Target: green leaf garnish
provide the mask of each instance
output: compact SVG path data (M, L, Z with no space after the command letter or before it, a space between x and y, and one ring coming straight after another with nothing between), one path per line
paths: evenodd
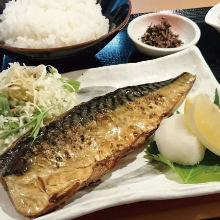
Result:
M34 138L34 140L35 140L37 136L42 125L44 118L45 120L46 115L50 109L48 109L44 111L39 113L40 114L35 115L31 121L27 123L22 126L17 126L14 124L10 126L10 124L9 123L10 128L12 128L11 130L4 132L0 139L5 139L12 135L13 135L19 132L19 130L24 128L26 127L33 126L33 129L30 135L30 136Z
M50 109L49 109L45 110L46 111L40 113L39 115L35 116L33 120L35 120L35 125L33 130L32 131L30 136L34 138L34 140L35 140L37 136L42 125L44 118L45 120L46 115Z
M220 107L220 100L217 88L216 87L215 93L214 104L215 104Z
M145 150L146 155L144 155L144 158L151 160L155 160L159 162L161 162L167 165L171 168L174 169L173 163L171 162L162 155L159 152L155 141L149 140L147 144L147 148Z
M47 68L49 72L49 73L54 74L55 73L55 69L50 66L47 66Z
M11 129L15 129L19 127L19 124L16 122L9 122L8 124L10 128Z
M67 90L72 93L73 92L78 92L79 86L80 88L80 83L78 81L67 79L60 78L60 81L65 84L62 86ZM56 72L54 68L50 66L47 66L47 69L49 73L54 74Z
M8 116L12 116L12 113L10 109L10 106L7 93L3 94L0 93L0 115L2 115L6 117Z
M153 160L160 162L167 165L168 166L181 178L182 182L186 184L201 183L215 181L220 181L220 157L207 150L204 158L203 161L196 165L192 166L186 166L171 162L162 155L159 152L155 141L150 141L147 146L145 151L146 155L144 156L146 159Z
M72 93L73 92L78 92L80 85L80 83L79 82L74 80L66 79L61 78L60 81L64 83L63 87L67 90Z
M13 135L19 132L19 130L29 126L32 125L34 125L35 119L32 120L24 125L19 127L14 128L8 131L4 132L0 138L1 139L5 139L12 135Z

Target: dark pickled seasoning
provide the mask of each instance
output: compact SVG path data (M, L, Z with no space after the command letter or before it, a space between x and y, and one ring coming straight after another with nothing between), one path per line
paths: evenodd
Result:
M160 48L175 48L180 46L184 44L183 43L179 38L179 36L178 34L174 34L171 30L171 26L168 21L165 17L162 17L161 19L161 23L159 24L150 25L147 29L145 33L141 37L141 41L146 44L152 46Z

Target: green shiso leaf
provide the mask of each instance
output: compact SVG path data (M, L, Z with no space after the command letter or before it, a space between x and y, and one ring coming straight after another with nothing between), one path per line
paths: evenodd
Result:
M215 93L214 104L215 104L220 107L220 100L217 88L216 87Z
M63 87L67 90L72 93L73 92L78 92L80 85L80 83L79 82L74 80L66 79L61 78L60 81L64 83Z
M203 161L196 165L192 166L190 166L180 165L172 162L167 159L162 155L159 152L155 141L150 141L147 145L145 152L146 153L144 157L150 160L150 161L154 160L162 163L167 165L168 166L181 178L182 182L186 184L201 183L209 182L214 181L220 181L220 157L207 150L204 158Z
M8 116L12 116L12 113L10 109L10 104L9 102L7 93L1 94L0 92L0 115L2 115L6 117Z

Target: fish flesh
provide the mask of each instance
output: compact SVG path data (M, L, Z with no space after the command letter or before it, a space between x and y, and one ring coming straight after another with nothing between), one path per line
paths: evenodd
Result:
M188 73L184 73L173 79L160 82L122 88L116 90L103 96L97 97L85 103L80 104L40 129L38 136L35 140L27 135L18 140L7 152L0 156L0 170L2 183L17 211L26 216L35 217L52 211L65 204L68 200L76 191L92 182L96 181L105 174L111 170L120 159L123 156L128 152L142 145L145 141L157 128L163 118L170 116L182 102L196 79L195 75Z

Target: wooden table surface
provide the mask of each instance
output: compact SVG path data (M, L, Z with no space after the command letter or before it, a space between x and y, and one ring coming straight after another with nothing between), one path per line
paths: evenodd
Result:
M213 6L214 5L220 2L220 0L131 0L132 4L132 13L137 13L152 12L161 10L180 9L196 8Z
M81 217L74 220L197 220L215 218L220 217L220 194L213 194L215 195L210 195L198 197L181 199L177 199L161 201L149 201L136 203L120 206L110 208L95 212ZM132 14L158 11L162 10L179 9L196 8L205 7L209 7L217 4L220 0L207 0L203 1L199 0L131 0L132 4Z

